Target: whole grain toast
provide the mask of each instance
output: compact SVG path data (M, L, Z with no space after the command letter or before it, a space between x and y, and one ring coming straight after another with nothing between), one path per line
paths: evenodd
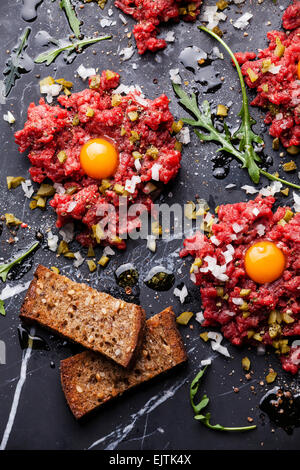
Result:
M78 420L111 399L121 394L125 391L166 371L183 362L187 359L182 339L176 325L175 315L170 307L146 321L145 337L135 363L132 369L125 369L97 354L90 351L86 351L61 361L60 366L62 387L69 406L73 414Z
M42 326L46 327L70 340L79 343L87 348L105 355L123 367L127 367L133 359L135 354L141 343L144 335L145 317L145 312L140 306L117 299L108 294L100 292L84 284L75 282L64 276L57 274L40 264L37 268L21 309L20 317L25 320L38 322Z

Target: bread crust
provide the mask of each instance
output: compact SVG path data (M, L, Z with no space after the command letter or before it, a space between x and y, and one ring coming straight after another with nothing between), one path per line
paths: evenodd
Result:
M108 294L102 293L84 284L77 283L64 276L57 274L40 264L36 270L32 281L29 287L19 314L21 319L30 322L35 322L73 342L78 343L87 348L102 354L124 367L128 367L132 362L137 350L140 346L144 336L145 320L145 312L140 306L117 299ZM91 299L92 305L86 305L87 299ZM111 342L115 337L119 339L116 343Z
M124 369L109 361L97 354L86 351L61 361L60 366L61 382L63 391L68 404L75 418L79 419L85 416L113 398L122 394L133 387L150 379L186 361L187 357L182 339L177 327L175 316L171 307L168 308L146 321L145 338L134 365L132 369Z

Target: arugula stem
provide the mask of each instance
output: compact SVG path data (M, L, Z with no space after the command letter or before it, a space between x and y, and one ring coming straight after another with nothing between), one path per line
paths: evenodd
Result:
M14 265L21 263L26 257L36 249L40 242L36 242L25 252L19 257L11 261L11 262L0 265L0 277L4 283L6 281L8 273Z

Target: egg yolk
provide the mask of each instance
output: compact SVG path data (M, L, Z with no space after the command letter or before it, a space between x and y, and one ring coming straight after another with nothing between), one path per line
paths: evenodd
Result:
M282 251L277 247L275 243L267 241L262 241L251 246L247 251L245 255L245 267L247 275L254 281L261 284L272 282L279 278L282 274L285 268L285 257Z
M82 147L80 157L80 163L83 170L90 177L97 179L103 179L112 176L116 170L118 163L118 152L112 143L103 138L97 138L87 141Z

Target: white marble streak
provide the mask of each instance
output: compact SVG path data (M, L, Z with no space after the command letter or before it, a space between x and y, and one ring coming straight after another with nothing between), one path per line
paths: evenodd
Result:
M134 427L136 423L141 417L149 415L150 413L163 403L174 396L179 389L185 384L187 379L185 378L181 381L172 386L171 388L160 393L150 398L140 410L134 414L131 415L131 419L129 423L123 427L122 425L117 427L116 429L107 435L102 437L91 444L87 449L91 449L101 444L105 444L105 450L114 450L127 436L131 432ZM146 437L145 433L142 439Z

